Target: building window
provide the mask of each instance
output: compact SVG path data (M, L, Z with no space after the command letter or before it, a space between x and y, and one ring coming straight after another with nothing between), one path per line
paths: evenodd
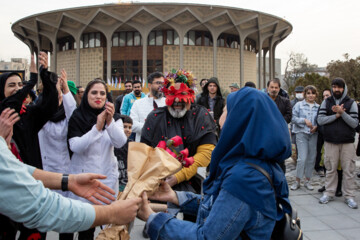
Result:
M246 38L244 42L244 50L249 51L254 51L255 48L256 50L256 42L254 40L247 38Z
M112 41L112 46L114 47L116 47L121 46L119 47L128 46L138 46L142 45L141 40L141 36L139 32L127 31L128 32L124 31L120 32L116 32L113 34Z
M179 45L179 37L177 32L175 30L174 32L174 45Z
M114 33L113 35L112 42L112 46L115 47L119 46L119 33Z
M58 51L64 51L76 49L76 44L74 38L71 36L66 36L68 37L64 37L57 40L57 44L56 47Z
M204 32L204 46L211 46L213 45L212 36L209 32Z
M174 40L173 35L174 31L172 30L168 30L166 33L166 44L168 45L172 45L174 44Z
M140 33L138 32L134 32L134 46L140 46L141 44L141 40Z
M151 31L149 34L148 39L148 45L151 46L162 46L163 44L163 32L159 30L155 31Z
M119 41L120 41L119 46L125 46L126 44L125 45L126 41L126 32L120 32L120 36Z
M88 34L84 34L83 37L84 44L84 48L88 48L89 46L89 35Z
M162 46L163 44L163 35L162 31L156 31L156 46Z
M217 45L218 47L235 48L233 49L239 48L240 40L239 36L231 34L228 34L222 33L217 40Z
M101 47L101 34L100 33L96 33L95 38L96 36L95 41L95 47Z

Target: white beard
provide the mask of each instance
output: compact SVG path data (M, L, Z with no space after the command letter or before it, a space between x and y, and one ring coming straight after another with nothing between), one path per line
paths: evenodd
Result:
M181 109L175 109L172 107L168 107L169 113L170 113L172 117L176 118L180 118L184 117L187 111L186 107L184 107L184 108L180 110Z

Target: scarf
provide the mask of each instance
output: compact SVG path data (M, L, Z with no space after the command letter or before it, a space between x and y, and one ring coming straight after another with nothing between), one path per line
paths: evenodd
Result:
M238 91L230 94L227 99L227 117L218 144L212 154L209 177L204 182L204 193L216 195L220 192L221 188L223 188L234 196L245 202L256 210L273 219L279 218L279 208L277 213L276 203L273 190L267 179L258 171L245 163L250 162L258 165L267 171L272 178L275 190L278 196L287 198L288 194L288 187L285 177L277 163L281 163L291 155L291 146L289 133L287 125L276 105L266 94L260 91L249 87L245 87Z

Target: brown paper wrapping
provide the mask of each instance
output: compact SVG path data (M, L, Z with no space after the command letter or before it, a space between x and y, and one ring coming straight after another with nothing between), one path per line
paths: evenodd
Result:
M128 183L123 192L119 194L118 199L122 200L136 197L140 197L143 191L151 192L148 194L150 195L158 189L160 180L174 174L182 168L182 164L163 149L157 148L153 148L143 143L131 142L130 141L128 149ZM97 240L126 240L130 239L127 225L108 225L105 229L100 232L96 239Z

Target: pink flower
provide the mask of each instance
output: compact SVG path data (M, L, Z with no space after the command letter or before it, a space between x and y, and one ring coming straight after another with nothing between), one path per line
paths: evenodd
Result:
M177 158L177 155L168 148L164 149L172 156L175 158Z
M168 139L167 146L171 146L171 145L175 147L179 147L178 146L183 144L182 138L180 136L176 136L174 137L169 140Z
M165 150L166 148L166 142L164 141L160 141L157 146L157 147Z
M184 167L188 167L192 165L194 162L194 161L193 157L188 157L190 158L185 158L184 160L185 162Z

